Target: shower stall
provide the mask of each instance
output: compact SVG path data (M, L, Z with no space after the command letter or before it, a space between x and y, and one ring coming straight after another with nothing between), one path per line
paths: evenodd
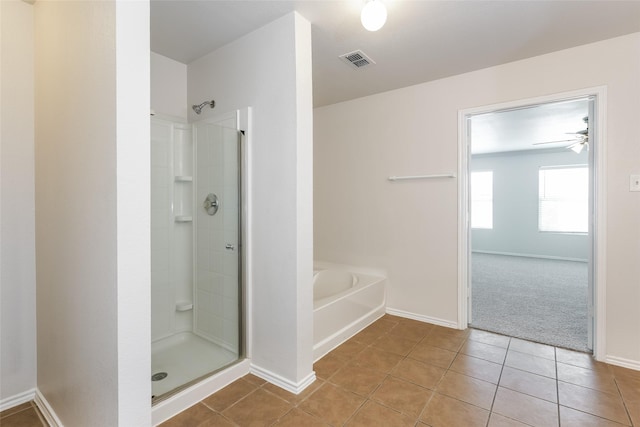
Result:
M243 134L239 130L238 112L213 120L205 120L191 124L156 117L151 117L151 272L152 340L152 402L156 403L233 364L244 357L243 330L243 287L242 155Z

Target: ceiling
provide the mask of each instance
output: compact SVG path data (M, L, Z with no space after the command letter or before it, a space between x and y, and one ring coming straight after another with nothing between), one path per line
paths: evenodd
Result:
M312 23L314 107L318 107L509 62L609 38L640 31L640 1L480 0L382 0L388 8L387 24L378 32L369 32L362 27L358 16L365 0L309 0L287 1L257 0L209 1L179 0L151 0L151 50L155 52L186 64L294 10ZM353 69L340 60L337 56L358 49L363 51L377 63L359 70Z
M584 130L588 127L584 120L589 114L588 98L544 104L523 108L496 112L472 116L471 121L471 154L481 154L501 152L509 152L542 149L562 149L578 141L575 132Z

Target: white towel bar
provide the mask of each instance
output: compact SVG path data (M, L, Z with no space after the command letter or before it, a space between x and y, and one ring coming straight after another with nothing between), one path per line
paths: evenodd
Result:
M403 176L392 176L388 177L388 181L409 180L420 179L443 178L454 178L457 176L456 175L452 173L450 174L437 174L425 175Z

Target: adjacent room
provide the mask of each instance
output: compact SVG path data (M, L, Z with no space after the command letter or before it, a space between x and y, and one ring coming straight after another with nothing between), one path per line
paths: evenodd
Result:
M470 324L474 327L552 345L587 351L592 348L589 309L592 305L590 257L592 233L590 203L593 199L590 166L597 142L592 135L589 141L589 100L584 98L471 116L471 269L471 305Z

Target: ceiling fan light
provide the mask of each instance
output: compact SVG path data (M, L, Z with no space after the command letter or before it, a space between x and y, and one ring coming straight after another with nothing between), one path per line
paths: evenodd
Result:
M369 0L362 9L361 14L361 22L364 28L370 31L377 31L385 24L387 17L387 11L385 5L379 0Z
M582 153L580 152L584 149L585 143L579 142L574 144L573 144L570 146L568 148L573 151L577 154Z

